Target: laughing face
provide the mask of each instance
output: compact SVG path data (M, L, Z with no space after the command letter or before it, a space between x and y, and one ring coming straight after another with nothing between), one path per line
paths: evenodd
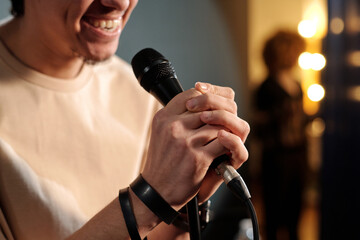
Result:
M94 61L101 61L113 55L117 48L120 35L133 10L136 5L138 0L35 0L25 0L25 16L28 20L26 25L31 26L34 36L38 38L42 45L58 57L68 59L79 57Z

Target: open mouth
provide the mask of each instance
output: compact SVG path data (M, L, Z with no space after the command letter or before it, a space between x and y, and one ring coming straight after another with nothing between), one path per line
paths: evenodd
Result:
M112 32L116 31L119 27L121 23L121 20L119 19L101 19L85 17L84 20L92 26L96 28L98 28L105 31Z

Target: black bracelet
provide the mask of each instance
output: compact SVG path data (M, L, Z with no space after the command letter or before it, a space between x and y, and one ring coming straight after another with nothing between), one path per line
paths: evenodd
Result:
M128 188L124 189L119 191L119 200L123 215L127 228L129 235L132 240L141 240L141 238L137 229L137 225L135 217L132 210L131 201L130 203Z
M174 220L180 213L175 210L161 197L159 193L148 184L145 180L140 174L138 177L130 186L132 190L145 205L155 214L163 221L168 224L171 224Z

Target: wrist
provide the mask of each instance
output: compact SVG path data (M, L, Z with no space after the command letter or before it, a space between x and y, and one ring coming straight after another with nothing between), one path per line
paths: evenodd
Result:
M142 172L140 175L159 195L162 199L168 203L171 207L172 208L177 211L181 209L186 203L186 199L182 199L181 196L178 196L179 192L178 189L174 190L174 186L173 184L168 182L168 181L164 182L163 180L159 182L159 179L153 180L156 178L149 174L148 173ZM132 183L133 184L136 180ZM180 198L181 200L178 199Z
M149 232L155 228L161 221L143 202L139 199L133 191L129 187L129 195L130 201L132 201L134 207L133 210L136 220L138 227L139 234L144 238L148 232Z
M130 188L139 199L157 216L163 221L169 225L174 221L179 214L155 189L143 178L141 174L135 179L135 181L130 184Z

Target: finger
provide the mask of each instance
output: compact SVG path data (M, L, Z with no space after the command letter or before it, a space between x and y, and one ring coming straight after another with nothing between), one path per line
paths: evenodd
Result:
M200 118L200 113L192 113L186 112L180 115L167 116L166 114L163 114L163 109L157 113L153 119L152 124L152 129L153 133L157 133L158 138L159 142L161 140L169 141L172 139L189 139L189 144L192 136L196 134L201 127L205 125ZM211 138L216 138L217 136L218 130L212 134ZM195 146L203 146L199 144Z
M201 93L193 88L176 95L164 108L167 115L176 115L181 114L187 111L187 109L185 103L189 100L197 96L201 95Z
M177 120L175 121L181 121L185 129L198 129L204 126L206 124L200 119L201 114L200 112L196 113L194 113L186 111L183 114L176 116Z
M212 141L217 138L218 134L218 133L221 129L225 129L221 126L207 125L203 125L195 131L193 135L190 137L192 144L192 146L198 147L202 147L208 144Z
M221 143L220 143L218 138L219 134L218 133L217 138L216 138L212 141L202 147L201 149L203 153L203 155L205 155L207 159L210 159L208 164L210 165L215 158L219 156L229 152L229 150Z
M206 111L201 113L200 117L203 122L209 124L216 125L220 125L227 128L228 129L233 133L241 138L241 139L244 143L250 131L250 127L248 123L235 115L223 110L217 110L215 111Z
M195 97L191 99L186 102L186 106L189 111L196 112L208 110L221 110L219 109L225 110L234 114L237 114L237 106L236 102L231 99L218 95L209 92Z
M223 182L223 180L221 176L217 175L214 169L209 169L204 178L200 187L200 189L197 196L198 196L198 200L200 204L201 203L205 201L216 192L216 191Z
M237 136L224 130L220 130L218 136L217 140L227 149L230 151L231 155L231 159L230 161L234 168L236 169L240 167L248 158L248 152L241 139Z
M209 83L197 82L195 85L195 89L199 91L204 94L206 93L210 93L224 97L229 99L234 100L235 94L234 90L228 87L225 87L213 85Z

